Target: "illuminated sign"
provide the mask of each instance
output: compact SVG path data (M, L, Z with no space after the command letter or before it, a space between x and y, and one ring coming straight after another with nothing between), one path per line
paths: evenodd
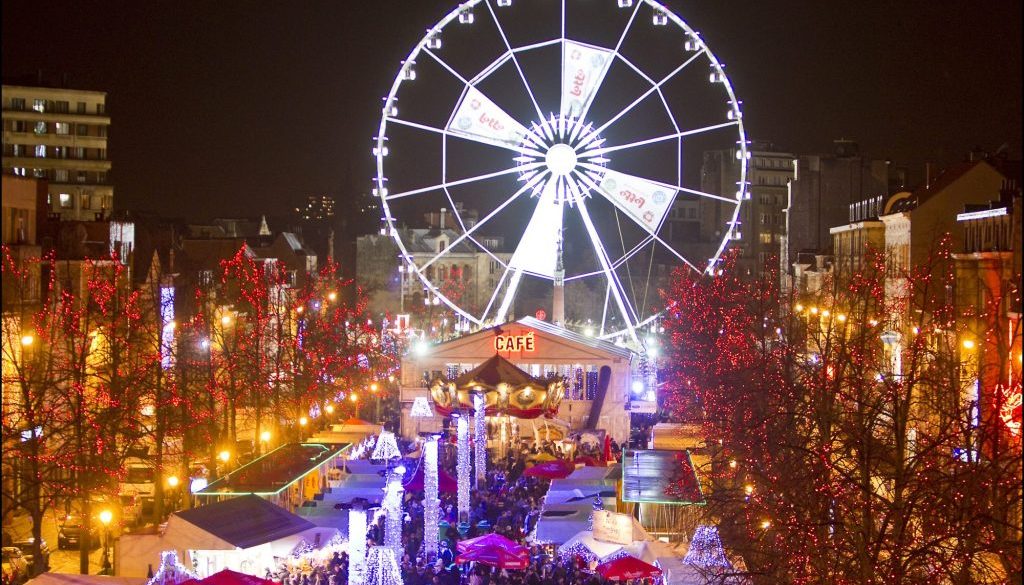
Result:
M497 352L535 352L535 340L533 331L522 335L496 335L494 342L494 347Z
M595 510L592 514L594 539L599 541L627 545L634 543L633 524L632 516L601 510Z

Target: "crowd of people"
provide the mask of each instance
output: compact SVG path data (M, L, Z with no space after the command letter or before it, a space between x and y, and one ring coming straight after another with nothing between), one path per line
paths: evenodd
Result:
M404 585L608 585L608 580L588 570L580 558L560 558L551 547L529 546L529 566L516 570L499 568L477 563L455 563L457 541L495 532L521 544L536 522L548 485L547 481L522 474L531 460L543 453L560 458L566 455L555 443L544 442L518 451L512 450L502 458L489 458L486 481L471 492L471 506L467 533L459 534L455 494L441 493L441 528L439 552L436 559L427 559L424 552L423 492L405 491L404 499L403 553L398 561ZM329 560L317 566L271 574L267 578L289 585L348 585L348 559L345 553L336 553ZM455 477L456 456L454 445L442 446L438 464ZM382 517L368 527L367 546L384 543L384 521ZM633 585L646 584L650 580L634 580ZM617 454L618 448L616 444L611 451Z

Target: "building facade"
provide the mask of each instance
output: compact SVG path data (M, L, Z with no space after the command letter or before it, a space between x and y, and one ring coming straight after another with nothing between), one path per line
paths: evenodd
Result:
M520 320L481 330L441 344L419 348L403 358L400 383L401 429L403 436L411 437L420 431L433 431L441 428L441 419L436 415L429 420L412 417L412 406L417 397L430 399L429 382L439 378L454 379L498 354L536 378L561 377L565 382L565 394L555 417L514 421L513 437L563 436L567 433L604 429L620 443L629 439L631 391L635 377L635 356L631 351L608 342L578 334L531 317ZM501 340L529 339L529 343L506 343ZM602 375L607 376L607 384L601 385ZM545 427L557 428L545 433Z
M106 92L59 88L4 85L2 89L3 117L3 173L48 180L47 211L63 219L76 220L96 220L109 214L113 207L113 186L109 179L111 165L107 148L107 138L111 121L106 111Z
M740 250L738 267L749 274L760 273L768 261L779 256L786 232L785 211L788 204L789 183L794 177L794 155L777 149L769 142L753 142L747 175L749 199L743 202L731 246ZM701 174L701 191L733 199L740 187L740 162L736 158L734 149L705 151ZM732 211L732 206L702 197L697 203L700 225L700 238L702 242L718 242L724 235L721 230L725 220Z
M798 157L786 211L787 228L783 247L784 271L791 269L800 254L819 254L841 256L841 251L833 249L837 234L831 228L861 221L865 218L877 218L879 213L863 209L871 202L905 187L905 173L892 165L890 161L862 156L856 143L848 140L836 140L831 154L802 155ZM854 244L843 237L843 243Z

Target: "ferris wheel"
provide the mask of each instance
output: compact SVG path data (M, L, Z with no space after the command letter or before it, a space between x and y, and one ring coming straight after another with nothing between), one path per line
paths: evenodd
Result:
M478 327L504 322L518 302L528 313L556 283L565 287L567 305L578 304L594 324L595 335L642 347L641 331L655 322L663 304L656 290L672 267L685 266L700 272L711 272L730 240L740 238L739 211L750 190L746 179L749 154L740 105L721 63L698 33L658 1L648 0L472 0L462 3L429 29L406 57L386 97L373 150L377 168L373 189L383 208L383 230L394 238L406 267L419 278L428 293ZM702 156L709 151L723 153L729 170L702 179ZM441 223L431 231L408 228L441 209ZM450 285L453 275L477 284L469 294Z

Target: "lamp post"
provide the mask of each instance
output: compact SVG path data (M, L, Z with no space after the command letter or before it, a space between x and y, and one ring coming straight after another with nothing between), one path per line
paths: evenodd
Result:
M111 565L109 555L110 539L111 539L109 526L112 519L112 512L109 510L104 510L99 514L99 518L104 527L103 548L101 562L102 574L107 575L111 574Z

